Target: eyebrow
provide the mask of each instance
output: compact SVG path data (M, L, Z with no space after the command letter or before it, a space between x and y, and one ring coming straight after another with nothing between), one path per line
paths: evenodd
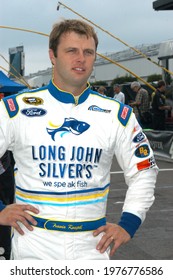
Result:
M95 54L95 49L89 48L87 48L82 51L85 52L87 51L93 54ZM73 50L77 50L80 48L74 47L70 46L72 47L68 47L64 49L66 51Z

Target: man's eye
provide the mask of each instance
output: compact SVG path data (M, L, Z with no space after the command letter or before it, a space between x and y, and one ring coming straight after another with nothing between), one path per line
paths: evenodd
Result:
M75 49L70 49L66 52L75 52Z
M87 55L93 55L95 53L91 50L86 50L85 53Z

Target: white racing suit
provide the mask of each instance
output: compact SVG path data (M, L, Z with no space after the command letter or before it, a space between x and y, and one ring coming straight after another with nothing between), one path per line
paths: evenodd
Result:
M131 108L113 99L98 94L88 87L77 99L72 94L61 91L52 82L46 87L26 92L4 98L0 105L0 157L4 154L7 149L13 151L16 167L15 181L16 185L15 203L24 204L31 204L39 209L39 214L34 216L37 220L38 224L33 231L29 231L21 225L25 233L23 237L14 230L12 241L12 259L19 259L105 259L109 259L109 251L102 254L95 248L103 234L93 238L93 230L106 223L106 207L110 184L110 170L113 157L115 154L121 167L124 171L125 178L128 188L119 225L123 227L132 237L139 226L145 218L145 214L154 201L154 189L157 173L157 169L149 143L136 120Z

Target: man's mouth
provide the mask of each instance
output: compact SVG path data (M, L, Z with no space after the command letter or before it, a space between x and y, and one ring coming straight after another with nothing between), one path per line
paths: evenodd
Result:
M85 70L84 69L79 67L76 67L72 69L79 72L84 72Z

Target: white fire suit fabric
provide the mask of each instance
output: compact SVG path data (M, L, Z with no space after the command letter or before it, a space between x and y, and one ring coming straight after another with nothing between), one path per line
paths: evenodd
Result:
M120 223L132 236L137 228L144 219L147 211L154 201L154 189L157 173L157 167L149 143L136 120L131 108L111 98L106 97L93 91L89 87L76 99L72 94L59 90L51 80L49 85L43 88L20 93L16 95L4 98L0 105L0 158L7 149L13 151L16 167L15 181L16 185L16 203L26 203L31 204L39 209L38 217L50 220L77 222L96 220L106 216L106 207L110 184L110 169L114 154L124 172L125 178L128 188L123 209L122 219ZM12 258L19 259L109 259L109 252L102 254L95 248L101 236L93 237L93 231L64 232L37 227L31 232L22 226L25 233L22 237L14 230L12 241Z

